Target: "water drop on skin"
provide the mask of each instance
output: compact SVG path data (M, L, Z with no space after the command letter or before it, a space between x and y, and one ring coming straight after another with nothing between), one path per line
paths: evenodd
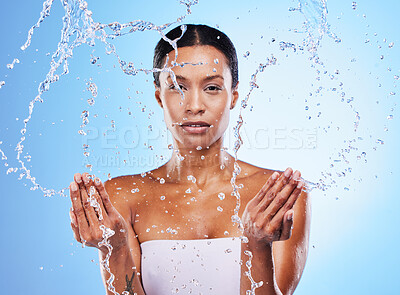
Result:
M222 200L225 198L225 194L221 192L221 193L218 194L219 199Z
M165 179L164 178L160 178L160 182L159 180L160 184L164 184L165 183Z
M187 178L188 180L194 182L192 183L196 183L196 178L192 175L188 175Z

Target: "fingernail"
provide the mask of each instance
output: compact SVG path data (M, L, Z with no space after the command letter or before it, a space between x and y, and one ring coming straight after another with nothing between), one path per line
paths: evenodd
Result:
M77 183L72 183L71 186L70 185L72 191L77 191L78 189L77 185L75 184Z
M287 220L289 221L294 219L293 218L294 212L289 212L287 216Z
M289 177L291 173L291 172L290 168L287 168L284 173L285 177Z
M297 186L298 190L299 189L303 187L303 182L301 181L300 180Z
M276 180L278 178L279 174L278 172L274 172L271 177L272 180Z
M100 184L100 179L99 178L95 178L95 184L98 185Z
M75 177L75 181L80 184L82 181L81 177Z
M83 180L85 184L88 184L89 182L89 178L87 177L83 177Z

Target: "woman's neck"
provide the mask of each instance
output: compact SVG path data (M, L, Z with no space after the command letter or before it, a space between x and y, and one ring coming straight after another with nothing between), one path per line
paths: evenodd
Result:
M167 176L170 181L183 183L188 182L196 182L199 187L201 187L213 180L217 175L219 179L222 177L226 177L229 179L232 175L234 158L225 151L227 150L223 147L222 138L207 148L199 149L178 148L177 144L174 145L174 151L170 161L165 165Z

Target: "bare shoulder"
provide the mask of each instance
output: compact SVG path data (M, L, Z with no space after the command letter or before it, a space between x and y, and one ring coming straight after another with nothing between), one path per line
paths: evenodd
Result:
M250 181L254 183L263 182L265 182L276 170L261 167L242 161L238 161L239 166L241 170L241 171L238 178L239 181Z
M107 192L113 205L125 218L130 217L135 211L136 206L143 199L143 195L147 190L149 179L145 174L136 174L132 175L126 175L115 177L106 181L104 184Z

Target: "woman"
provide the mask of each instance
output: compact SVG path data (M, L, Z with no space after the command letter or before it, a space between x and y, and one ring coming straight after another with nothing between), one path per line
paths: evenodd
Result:
M229 114L238 100L238 72L236 51L231 41L224 33L204 25L187 25L185 34L179 26L165 35L170 41L179 38L176 52L169 42L161 39L155 48L154 67L165 70L154 73L155 97L163 112L167 127L173 136L174 154L166 164L145 174L116 177L103 184L98 178L92 180L88 174L75 174L70 189L72 203L71 224L76 241L98 248L101 260L107 256L108 248L97 245L102 239L101 224L116 232L109 240L113 248L109 262L111 271L115 276L114 286L117 292L124 294L169 294L176 291L185 294L244 294L251 289L251 280L245 275L248 250L253 254L251 274L255 282L263 281L262 286L256 289L256 294L292 294L300 279L307 258L310 218L310 205L300 173L289 168L283 173L257 167L238 160L241 170L235 182L240 186L241 206L238 214L243 222L244 234L249 243L241 243L240 238L242 234L237 224L230 221L236 205L236 198L231 195L232 189L231 181L235 160L223 147L223 137L229 122ZM100 203L101 212L90 204L91 195ZM103 281L109 278L108 272L102 268Z

